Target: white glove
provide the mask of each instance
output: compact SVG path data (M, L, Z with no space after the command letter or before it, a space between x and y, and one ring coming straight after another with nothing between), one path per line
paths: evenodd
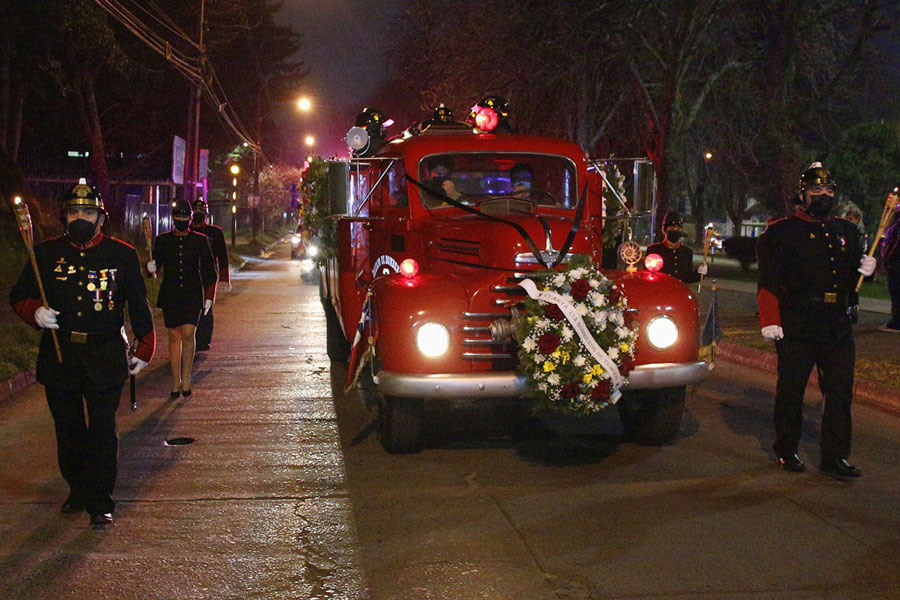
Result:
M213 301L210 299L206 299L204 302L203 314L206 315L209 311L213 305Z
M773 341L782 339L784 337L783 328L779 325L770 325L761 328L761 334L765 339Z
M224 282L227 287L225 291L229 293L232 291L233 287L231 281L226 281L228 282Z
M874 273L877 263L876 259L872 256L864 255L860 260L860 266L858 270L859 273L866 277L870 276Z
M148 262L146 266L148 273L155 273L157 272L157 268L155 260L152 260Z
M142 369L148 365L148 363L136 357L132 357L130 360L129 369L129 375L137 375Z
M40 328L49 329L58 329L57 317L60 313L54 309L41 306L35 312L34 317L37 324Z
M706 276L708 271L708 265L704 263L702 263L698 266L697 270L698 274L703 275L701 276Z

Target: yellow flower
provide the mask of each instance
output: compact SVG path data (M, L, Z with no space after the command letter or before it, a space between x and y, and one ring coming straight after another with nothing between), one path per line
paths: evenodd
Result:
M591 373L588 373L584 375L582 379L584 384L589 384L591 381L593 377Z
M599 376L603 373L603 369L602 368L599 364L594 364L591 370L592 375Z
M562 364L566 364L569 360L570 356L570 353L566 351L562 351L564 352L561 352L561 362Z
M557 349L550 355L554 358L559 359L561 355L561 351L558 349Z
M630 345L624 342L619 346L620 351L624 353L628 353L630 349Z
M543 367L544 372L551 372L555 370L556 368L556 364L550 361L545 361Z

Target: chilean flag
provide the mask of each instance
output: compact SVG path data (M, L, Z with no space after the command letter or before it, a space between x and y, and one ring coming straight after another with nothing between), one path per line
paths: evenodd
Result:
M377 334L374 317L372 313L371 300L372 292L369 290L363 304L360 317L352 344L347 369L347 378L344 392L348 391L355 386L359 376L368 361L374 357L375 340Z

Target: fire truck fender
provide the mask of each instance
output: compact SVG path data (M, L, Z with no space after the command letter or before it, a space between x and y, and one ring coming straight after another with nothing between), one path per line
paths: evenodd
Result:
M455 278L441 274L427 273L411 277L395 274L377 278L371 283L373 312L377 323L378 336L376 345L381 368L388 371L408 373L429 373L454 372L467 367L458 353L462 314L468 309L468 297L465 287ZM441 356L427 357L418 348L416 338L419 328L427 323L438 323L446 328L450 338L449 348Z

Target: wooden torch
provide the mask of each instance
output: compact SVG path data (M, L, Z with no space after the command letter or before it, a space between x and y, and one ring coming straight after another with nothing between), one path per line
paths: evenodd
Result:
M153 261L152 247L151 220L146 214L142 217L141 223L146 245L147 253L148 251L149 261ZM156 272L151 274L152 279L157 277Z
M28 207L21 197L15 197L13 204L14 211L17 219L19 230L29 256L30 262L32 266L39 290L41 302L44 307L49 309L45 291L34 252L32 221ZM50 329L50 331L59 363L63 362L61 351L56 330Z
M890 224L898 205L898 193L900 193L900 188L895 188L889 194L886 200L875 237L867 254L868 256L873 257L877 248L884 235L885 230ZM863 274L859 276L855 290L858 292L865 277Z

